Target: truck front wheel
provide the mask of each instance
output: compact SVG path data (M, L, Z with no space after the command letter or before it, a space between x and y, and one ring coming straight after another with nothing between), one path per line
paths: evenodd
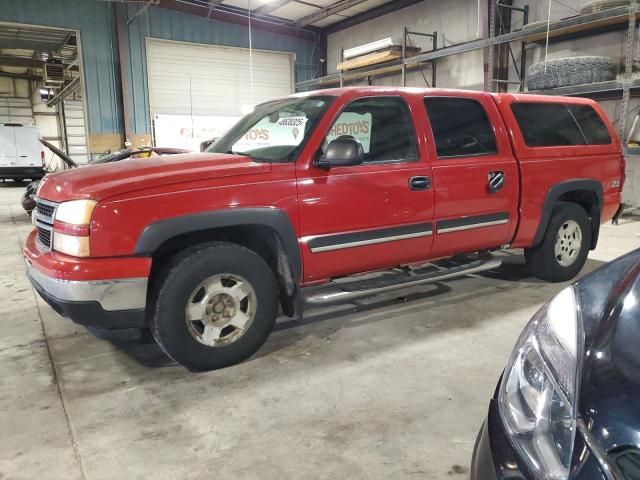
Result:
M525 257L528 265L533 275L541 279L553 282L561 282L570 280L576 276L583 268L587 258L591 243L591 222L586 212L579 204L564 202L560 202L556 206L542 242L539 246L525 249Z
M215 242L190 248L173 257L157 272L151 291L149 319L152 334L164 352L179 363L192 370L200 371L217 369L241 362L249 357L261 347L272 329L278 310L278 287L272 271L264 259L249 249L233 244L222 242Z

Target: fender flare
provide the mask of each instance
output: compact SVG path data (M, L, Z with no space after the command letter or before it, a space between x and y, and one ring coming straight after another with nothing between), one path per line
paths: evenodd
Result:
M592 179L575 179L561 182L552 186L548 191L546 195L541 214L541 219L533 241L533 246L537 246L541 244L552 216L555 206L563 194L573 191L584 190L592 192L597 196L598 202L591 214L592 232L592 239L591 250L596 247L599 235L600 225L600 220L603 204L603 188L600 182Z
M166 241L183 234L224 227L244 226L255 225L268 227L275 232L285 252L293 280L297 285L301 275L301 259L297 237L288 215L281 209L259 207L261 208L247 208L231 209L190 214L161 220L146 226L138 238L134 252L137 256L150 256Z

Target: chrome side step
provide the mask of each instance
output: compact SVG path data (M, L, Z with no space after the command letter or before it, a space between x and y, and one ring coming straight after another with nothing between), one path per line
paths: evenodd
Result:
M328 286L314 287L303 293L305 305L318 306L349 301L378 294L415 286L443 281L462 276L479 273L500 267L502 260L495 258L485 258L457 266L424 273L419 273L412 271L408 274L399 274L379 277L372 280L354 281L346 283L333 283Z

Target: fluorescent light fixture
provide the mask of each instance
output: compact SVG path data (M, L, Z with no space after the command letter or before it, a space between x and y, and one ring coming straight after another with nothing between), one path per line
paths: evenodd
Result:
M376 51L388 48L394 45L393 39L390 37L389 37L363 45L351 48L344 51L344 59L349 59L367 54Z

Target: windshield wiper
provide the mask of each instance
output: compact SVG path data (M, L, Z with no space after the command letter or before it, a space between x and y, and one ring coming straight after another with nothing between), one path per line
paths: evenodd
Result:
M249 158L253 161L263 163L271 163L272 159L263 158L254 156L247 152L235 152L231 150L225 152L226 154L230 154L238 156L244 156Z
M265 158L257 157L247 154L244 155L248 157L252 160L252 161L260 163L271 163L272 161L273 160Z

